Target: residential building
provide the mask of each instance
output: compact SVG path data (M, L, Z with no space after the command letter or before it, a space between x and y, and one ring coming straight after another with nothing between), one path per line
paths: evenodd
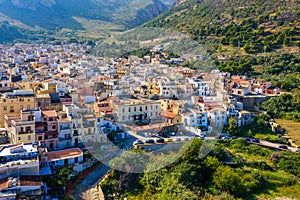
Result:
M36 140L35 139L35 127L34 114L30 111L32 110L22 110L20 115L14 114L9 115L5 115L5 127L7 128L10 141L14 144L19 144L23 143L26 144L31 143Z
M35 108L35 97L33 91L34 90L13 90L13 92L4 93L4 95L0 97L0 126L4 126L4 116L8 114L20 114L20 110L25 109L31 109Z
M170 124L177 124L181 123L182 119L181 120L181 116L180 114L176 114L172 112L166 111L161 111L160 116L162 121Z
M79 148L73 148L69 149L61 150L49 152L47 154L47 161L49 166L55 169L56 168L62 167L65 166L72 166L77 165L83 163L83 153L81 149Z
M72 146L72 133L73 135L72 126L72 120L70 116L69 115L68 117L66 112L61 112L59 113L58 114L58 134L59 142L58 146L64 148Z
M10 145L5 147L0 150L0 179L3 179L9 177L17 177L20 175L30 175L34 176L40 174L39 162L38 157L38 151L37 146L30 144L20 144L18 145Z
M58 146L58 131L57 133L58 126L57 121L58 119L57 114L55 110L50 110L48 111L42 111L41 121L36 122L36 132L36 138L39 143L40 141L41 146L44 147L48 148L51 150L52 150Z
M115 115L116 121L124 123L126 122L147 123L147 121L154 119L159 119L160 114L161 110L161 104L159 101L143 100L134 100L130 99L132 100L121 100L115 103L113 109L113 114Z

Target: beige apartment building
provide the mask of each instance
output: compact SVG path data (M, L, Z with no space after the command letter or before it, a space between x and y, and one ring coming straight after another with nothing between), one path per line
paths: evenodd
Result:
M161 107L161 102L157 101L145 100L126 100L124 101L120 101L114 104L113 112L118 122L126 123L127 122L134 122L138 121L158 119L160 117Z
M34 115L31 111L23 110L20 115L15 114L5 115L5 126L8 130L8 133L11 143L16 144L27 144L31 143L36 140L35 139L35 124Z
M7 115L16 114L20 114L20 110L25 109L31 109L35 108L35 97L33 91L34 90L15 90L12 92L4 93L4 95L0 97L0 127L4 127L4 116Z

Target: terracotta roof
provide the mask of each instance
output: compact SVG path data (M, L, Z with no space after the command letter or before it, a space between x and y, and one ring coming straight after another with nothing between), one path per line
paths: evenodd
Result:
M165 117L172 119L177 115L173 113L168 111L161 111L160 116Z
M67 159L80 156L84 153L78 148L74 148L72 149L68 149L56 151L48 152L47 157L48 155L48 161L53 161L58 160Z
M57 114L55 110L51 110L47 111L42 111L42 113L44 116L51 117L57 117Z
M1 179L0 182L0 190L7 188L8 178L3 178L5 179Z
M42 185L41 178L38 176L20 176L19 181L19 185L22 186L40 186Z

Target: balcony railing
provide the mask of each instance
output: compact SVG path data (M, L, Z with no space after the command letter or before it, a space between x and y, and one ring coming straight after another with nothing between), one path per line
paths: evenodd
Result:
M33 133L33 130L28 130L24 131L19 131L18 134L24 134Z
M60 130L70 130L72 128L69 126L65 127L61 127Z
M59 141L71 140L73 138L69 137L64 137L66 138L59 138Z

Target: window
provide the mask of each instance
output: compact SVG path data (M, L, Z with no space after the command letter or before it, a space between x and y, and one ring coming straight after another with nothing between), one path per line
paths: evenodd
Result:
M21 140L21 137L18 137L18 140Z
M30 126L26 127L26 133L31 133L32 131Z
M145 110L147 110L147 106L145 106Z
M39 136L38 139L40 142L42 140L42 136Z
M28 97L27 101L30 102L30 99Z
M29 135L28 138L28 140L31 140L31 135Z
M23 110L23 106L20 106L20 110Z
M30 105L27 105L27 109L30 109Z
M124 107L122 110L123 114L125 111Z
M52 129L56 129L56 125L53 124L52 127Z
M14 106L10 106L10 112L14 112Z
M7 110L7 106L5 106L2 108L6 111Z
M134 107L134 112L136 112L136 107Z
M142 113L142 106L140 106L140 110Z
M128 111L129 112L131 112L131 108L129 106Z

